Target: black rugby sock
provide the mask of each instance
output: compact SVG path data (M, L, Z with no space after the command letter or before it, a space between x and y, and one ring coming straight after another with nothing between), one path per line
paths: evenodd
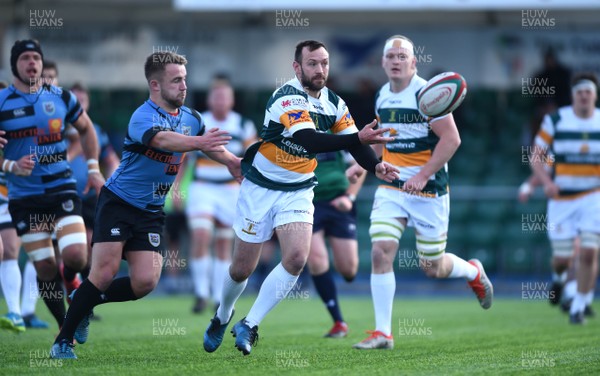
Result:
M325 305L334 321L343 321L343 319L339 307L337 296L337 292L334 280L331 271L328 271L320 275L312 275L313 282L318 293Z
M113 280L111 284L105 292L106 300L102 303L116 302L120 302L137 300L138 298L135 294L131 286L131 281L130 277L124 277Z
M60 274L57 272L54 278L50 281L42 281L38 278L37 280L39 293L42 299L55 319L59 327L63 325L66 309L65 311L64 298L64 292Z
M76 329L82 319L86 315L97 305L103 302L103 293L87 279L86 279L76 291L67 313L61 330L54 343L59 343L62 339L66 339L71 342L73 341L73 337Z

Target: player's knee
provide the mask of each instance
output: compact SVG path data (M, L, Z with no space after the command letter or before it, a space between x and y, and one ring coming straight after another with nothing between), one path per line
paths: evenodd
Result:
M430 260L421 260L420 263L420 267L421 269L425 274L428 278L441 278L442 276L442 272L441 263L430 262L432 261Z
M347 282L351 282L355 278L358 268L358 259L348 259L339 265L336 265L336 268L338 271Z
M133 291L137 298L141 298L153 291L158 283L159 277L155 275L151 274L147 274L133 278L131 282Z
M294 250L287 252L282 261L284 268L290 273L294 275L300 274L306 263L307 259L307 255L303 252L299 250Z
M388 257L388 253L384 248L380 246L376 243L374 243L371 255L372 261L374 267L380 267L388 265L390 262L390 257Z
M55 278L58 271L55 259L53 258L49 258L42 260L35 263L35 269L37 274L37 278L42 281L50 281Z
M64 264L75 270L81 270L86 266L87 262L87 252L86 248L84 244L74 244L67 247L63 249L61 253Z
M230 267L229 272L231 279L236 282L242 282L248 279L251 274L253 271L250 266L246 265L239 265L234 262Z

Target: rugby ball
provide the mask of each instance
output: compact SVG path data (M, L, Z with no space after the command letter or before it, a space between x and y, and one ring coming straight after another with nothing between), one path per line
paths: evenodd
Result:
M420 90L417 97L417 103L419 111L424 115L428 117L440 117L452 112L463 102L467 92L467 87L466 82L460 74L453 72L446 72L435 76L428 81Z

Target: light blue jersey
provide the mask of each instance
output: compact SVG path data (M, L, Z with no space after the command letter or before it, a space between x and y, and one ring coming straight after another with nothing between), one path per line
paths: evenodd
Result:
M7 144L4 148L4 158L16 161L25 155L34 154L35 166L30 176L24 177L11 174L5 175L8 182L9 199L16 199L36 195L49 194L59 192L75 191L75 180L66 157L67 146L64 140L65 124L75 122L83 112L82 108L73 94L56 86L43 86L34 93L24 93L19 91L13 85L0 92L0 129L6 131Z
M108 189L133 206L147 211L156 212L162 210L167 195L176 177L185 153L170 152L150 147L150 140L160 131L174 132L188 136L201 136L206 129L198 112L184 106L180 107L176 115L170 114L149 99L135 111L131 118L124 143L123 152L120 165L108 180L105 185Z

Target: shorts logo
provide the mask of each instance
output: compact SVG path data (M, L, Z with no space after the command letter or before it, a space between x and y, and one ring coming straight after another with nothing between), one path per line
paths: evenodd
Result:
M251 235L256 235L256 233L253 229L255 225L255 223L249 222L246 228L242 229L243 232L248 234Z
M55 107L53 102L45 102L44 101L43 106L44 113L48 115L49 116L53 115L55 112Z
M21 221L17 223L16 227L20 230L26 229L27 225L25 221Z
M72 200L70 199L62 203L62 207L64 211L69 212L73 211L74 207L74 204Z
M157 247L160 245L160 235L157 233L148 233L149 242L152 246Z
M182 134L186 136L191 136L191 126L181 126Z
M111 231L111 236L119 236L121 235L120 230L120 228L112 228Z

